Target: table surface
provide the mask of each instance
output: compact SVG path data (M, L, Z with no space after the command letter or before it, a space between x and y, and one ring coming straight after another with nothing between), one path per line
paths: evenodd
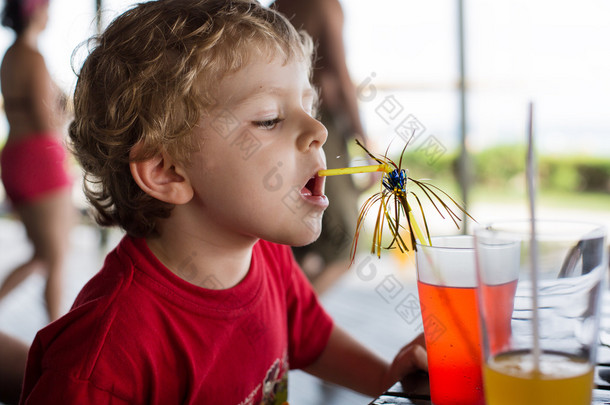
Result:
M427 374L422 372L415 376L408 385L396 384L385 393L368 404L370 405L427 405L431 405L428 387L428 383ZM596 387L593 391L592 405L606 405L610 403L610 382L603 380L600 375L610 379L610 364L598 366L596 372Z
M595 372L595 388L593 392L591 405L606 405L610 404L610 333L606 331L610 330L610 294L605 294L602 312L602 330L601 334L606 336L602 340L605 344L600 344L597 355L598 363ZM404 384L397 383L379 397L368 404L371 405L431 405L427 373L420 372L409 378Z

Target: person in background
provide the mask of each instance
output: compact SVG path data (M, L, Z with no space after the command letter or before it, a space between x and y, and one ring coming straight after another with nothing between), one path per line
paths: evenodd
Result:
M187 404L284 404L287 399L289 369L302 369L318 377L375 397L411 371L427 367L422 335L404 347L390 363L356 341L332 321L294 259L290 246L310 243L318 237L327 200L324 194L324 178L316 175L326 167L322 147L327 134L323 125L314 118L316 93L310 82L313 46L309 36L299 34L284 17L252 0L160 0L140 3L119 16L93 44L80 72L74 95L74 118L69 131L73 150L85 172L85 191L101 225L120 225L127 233L106 259L102 269L83 287L69 313L38 332L29 353L21 404L135 404L158 405ZM274 170L278 176L270 188L264 179Z
M317 51L313 75L313 83L320 91L320 120L328 130L328 138L324 147L328 160L329 167L347 167L351 164L347 145L357 139L366 144L366 139L358 108L358 103L356 89L351 79L346 62L343 33L344 17L341 5L338 0L275 0L272 7L287 17L297 29L304 30L312 37L317 47ZM356 220L358 216L358 199L360 192L353 182L351 176L336 176L327 178L327 195L331 203L325 214L320 238L312 244L302 247L293 248L294 254L319 295L333 285L340 276L346 272L350 265L351 242L356 229Z
M1 177L5 190L14 210L22 221L34 249L31 258L11 272L0 287L0 299L6 297L14 288L35 271L43 271L47 279L44 294L49 319L54 322L62 313L62 271L69 241L69 233L73 222L74 211L71 199L71 180L66 167L66 154L61 135L65 117L65 98L51 78L37 44L40 33L45 29L48 18L48 0L7 0L2 16L2 23L16 32L16 39L5 55L0 68L0 82L6 116L10 127L7 141L0 156Z
M20 397L26 365L27 355L29 346L22 341L0 331L0 402L9 405L17 404Z

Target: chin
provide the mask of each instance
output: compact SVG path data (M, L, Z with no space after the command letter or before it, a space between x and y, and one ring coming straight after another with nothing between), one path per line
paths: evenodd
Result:
M308 245L314 242L319 238L321 231L321 227L317 227L319 228L313 232L309 232L296 235L295 234L289 235L285 235L285 237L281 237L270 241L281 244L288 245L295 247L299 247Z
M322 215L314 217L300 218L296 220L292 219L289 221L277 221L282 226L275 226L263 233L259 233L258 237L264 240L280 244L298 247L308 245L316 241L320 236L322 228Z
M318 239L319 235L314 238L304 242L291 243L290 245L294 247L301 247L309 245L316 241Z

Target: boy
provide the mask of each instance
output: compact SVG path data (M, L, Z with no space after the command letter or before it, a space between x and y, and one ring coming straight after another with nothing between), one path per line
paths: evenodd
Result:
M309 82L312 44L279 15L251 0L161 0L141 4L116 19L101 37L83 65L75 91L75 119L69 130L74 150L86 173L86 193L103 225L119 224L128 234L106 260L103 269L82 289L70 313L38 333L31 350L21 404L280 404L287 400L287 369L296 368L374 396L407 373L426 364L422 338L405 347L390 366L350 338L323 311L286 245L310 244L320 232L322 214L328 203L317 171L325 167L322 148L327 130L314 117L315 92Z

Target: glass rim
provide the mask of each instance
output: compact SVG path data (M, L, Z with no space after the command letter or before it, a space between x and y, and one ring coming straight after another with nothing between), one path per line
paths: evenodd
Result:
M607 236L608 231L604 224L596 222L590 221L554 219L536 219L536 232L537 238L551 237L555 238L559 238L567 236L573 238L575 230L579 230L582 234L579 239L593 239ZM529 237L531 234L531 221L528 219L514 219L512 220L500 220L490 221L486 223L478 224L475 228L473 233L475 237L486 235L510 235L522 237ZM551 231L547 227L555 227Z
M469 234L467 235L459 234L461 235L452 235L438 236L432 237L432 244L430 245L422 243L418 238L415 242L417 249L431 249L438 250L461 251L465 251L474 250L475 244L474 236ZM451 241L458 240L465 240L467 239L471 241L471 246L444 245L436 245L435 241L440 242L438 241L445 240Z

